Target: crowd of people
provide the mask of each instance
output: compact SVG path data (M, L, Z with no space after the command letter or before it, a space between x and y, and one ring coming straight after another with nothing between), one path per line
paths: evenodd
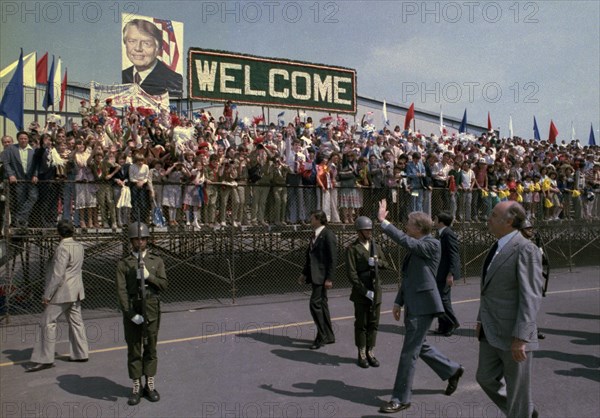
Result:
M43 128L35 122L17 135L17 145L11 136L3 136L2 177L9 182L9 190L2 190L5 200L10 202L10 222L15 227L54 227L58 219L68 219L81 228L119 228L138 220L162 226L161 217L169 226L183 225L193 228L256 225L308 224L311 211L321 209L332 223L352 223L360 215L375 217L378 200L388 198L391 221L405 221L411 211L423 211L431 215L447 209L460 223L484 221L498 202L510 200L523 203L528 217L543 220L600 218L597 194L600 190L600 148L581 145L578 140L559 144L517 138L498 138L493 134L428 135L386 126L379 130L365 114L360 124L353 124L341 117L326 117L318 121L299 114L290 123L265 124L263 117L240 119L235 104L226 102L222 115L213 115L205 109L187 116L144 108L115 109L109 99L104 103L80 104L81 123L72 121L61 126L59 118L50 118ZM152 216L157 207L164 216Z

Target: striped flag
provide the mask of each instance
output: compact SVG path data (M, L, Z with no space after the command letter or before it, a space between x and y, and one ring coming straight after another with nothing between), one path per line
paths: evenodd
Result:
M177 66L179 61L180 55L178 46L175 34L171 20L166 20L154 18L153 21L162 32L163 37L162 44L162 61L173 71L177 71Z

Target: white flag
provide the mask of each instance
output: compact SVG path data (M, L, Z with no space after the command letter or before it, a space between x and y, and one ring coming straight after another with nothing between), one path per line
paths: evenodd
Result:
M35 51L23 57L23 85L27 87L36 87L36 53ZM18 59L0 71L0 78L4 77L12 72L16 68L18 64Z
M573 120L571 123L571 141L574 141L576 136Z
M59 57L56 64L53 82L54 99L53 108L56 112L60 108L61 88L62 77L61 64L62 62L60 57Z
M509 138L511 138L512 139L514 135L513 134L513 128L512 115L510 115L509 118Z

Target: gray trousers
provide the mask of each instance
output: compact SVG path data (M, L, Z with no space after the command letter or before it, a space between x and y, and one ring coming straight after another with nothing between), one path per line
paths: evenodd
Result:
M490 345L487 340L483 339L480 343L479 359L476 380L488 396L508 418L531 417L534 407L532 400L531 381L533 352L528 352L526 361L520 362L513 361L511 350L501 350Z
M445 356L433 346L429 345L426 340L426 335L434 319L434 315L426 315L412 316L409 312L405 312L405 320L404 320L406 331L399 362L393 391L392 395L392 399L401 403L410 403L411 397L412 386L416 364L419 357L443 380L447 380L457 372L460 366L459 364L449 359Z
M57 321L60 316L64 314L68 324L69 346L69 354L71 359L84 359L88 358L88 344L81 313L81 301L72 302L57 304L48 304L45 309L40 322L41 334L36 336L36 340L34 346L31 361L37 363L53 363L55 356L55 347L57 340L62 336L57 331Z

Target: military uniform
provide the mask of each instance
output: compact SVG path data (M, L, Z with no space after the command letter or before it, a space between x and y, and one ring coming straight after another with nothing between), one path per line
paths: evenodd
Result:
M359 349L365 347L372 349L376 343L376 338L380 315L381 301L381 295L380 278L377 274L372 278L372 268L369 264L369 259L371 256L370 246L368 250L357 238L346 250L346 268L347 276L352 286L350 300L354 302L355 312L355 344ZM377 256L378 268L388 268L390 267L384 256L380 246L376 243L374 254ZM373 302L366 295L368 291L374 291ZM370 241L369 246L374 242Z
M130 379L139 379L142 375L155 376L157 368L157 352L156 348L157 338L160 322L160 304L159 293L167 288L167 281L164 264L161 258L146 251L143 261L149 276L146 280L146 310L144 319L147 323L147 333L148 343L142 348L142 340L143 324L138 325L131 321L136 314L142 315L142 304L140 286L140 282L137 278L138 261L137 256L131 254L119 261L117 268L116 282L119 305L123 314L125 338L128 348L128 371Z

